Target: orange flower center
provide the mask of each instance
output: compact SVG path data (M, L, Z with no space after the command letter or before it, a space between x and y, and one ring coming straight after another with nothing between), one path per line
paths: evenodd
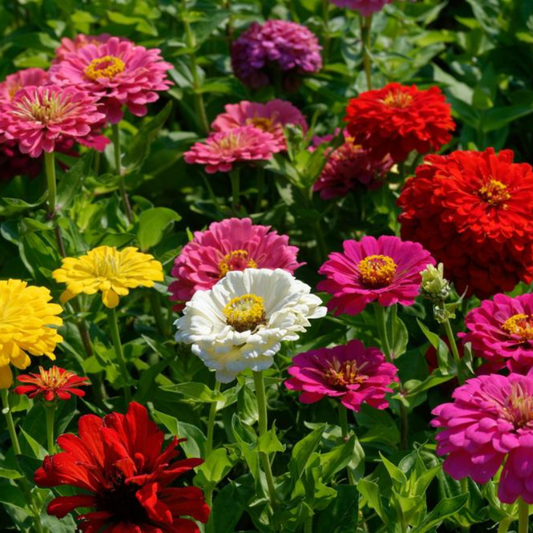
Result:
M36 383L39 387L53 391L61 388L66 385L71 377L76 375L70 372L66 371L61 373L58 367L54 366L47 371L40 367L39 368L40 375L40 379L38 383Z
M397 269L397 265L391 257L382 255L371 255L360 261L358 267L362 283L366 286L372 288L381 288L390 284L394 278Z
M412 96L406 93L396 90L392 90L388 92L383 101L384 104L390 107L402 108L406 108L411 104L413 100Z
M253 259L249 258L249 253L245 250L235 250L225 255L218 265L219 273L219 277L222 278L230 271L234 271L236 270L241 271L247 268L257 268L257 263Z
M249 118L245 121L248 125L252 125L257 128L265 132L270 132L273 130L274 122L272 118L263 117L259 117L255 116L257 117Z
M533 397L528 394L519 383L513 383L511 386L511 391L509 396L504 403L503 410L506 418L518 428L522 427L533 421Z
M361 368L358 368L356 361L348 361L341 363L335 358L330 362L328 367L324 374L328 383L333 386L343 387L350 385L362 383L366 380L367 376L360 373Z
M246 294L242 296L233 298L223 309L223 313L226 318L226 323L232 327L238 332L251 331L255 330L258 326L266 323L266 313L264 305L264 299L254 294Z
M101 78L107 78L112 79L117 75L121 73L125 70L125 63L120 58L113 56L106 56L93 59L87 67L85 68L84 73L89 79L94 80Z
M518 336L522 342L533 340L533 316L524 314L515 314L504 322L500 328L511 336Z
M502 204L505 206L504 202L510 199L511 196L506 185L500 181L494 179L490 179L484 186L479 189L479 194L482 199L492 206L498 206Z

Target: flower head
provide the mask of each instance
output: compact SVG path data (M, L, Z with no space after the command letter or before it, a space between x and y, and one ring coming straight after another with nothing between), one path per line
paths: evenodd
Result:
M25 281L11 279L6 281L0 279L0 389L6 389L10 387L13 381L10 363L21 370L27 368L31 362L29 355L38 356L47 355L51 360L55 360L54 352L56 345L63 341L56 328L62 325L63 321L58 315L62 312L62 308L56 304L50 303L51 298L50 291L43 287L28 286Z
M427 156L422 164L416 170L416 176L406 181L398 202L403 211L400 216L402 238L419 242L432 253L436 260L443 263L448 277L454 284L459 293L474 294L480 298L487 298L499 292L511 291L520 280L530 284L533 280L533 172L531 165L513 163L513 151L505 150L497 154L490 148L483 152L457 151L447 156Z
M49 80L49 75L45 70L38 68L28 68L7 76L4 82L0 82L0 105L5 104L13 100L17 92L23 88L30 86L42 86L47 84Z
M367 236L358 241L348 240L343 243L344 253L332 253L320 269L319 273L327 276L326 280L320 282L317 288L334 295L328 303L328 308L337 314L344 313L354 315L361 313L368 304L376 300L381 306L390 306L396 303L404 305L412 305L419 292L421 281L420 272L426 268L428 264L435 264L434 258L419 244L411 242L402 242L398 237L382 236L377 239Z
M303 391L299 398L302 403L314 403L327 396L339 399L346 408L358 412L364 402L377 409L384 409L388 406L388 402L385 398L386 393L391 392L390 384L399 380L396 376L397 369L393 364L385 362L385 358L380 350L376 348L367 348L358 340L354 339L346 345L314 350L298 355L293 359L293 364L287 371L292 377L285 382L286 387L291 390Z
M233 43L231 51L232 68L235 74L244 84L254 89L262 87L273 83L276 70L282 74L286 86L293 83L295 75L304 75L318 72L322 68L321 47L316 36L308 28L294 22L279 20L267 20L265 24L252 23L248 29Z
M56 56L54 62L62 61L66 59L67 55L71 53L76 52L90 44L97 46L104 43L108 42L112 35L103 33L105 34L93 35L78 34L74 39L64 38L61 39L61 44L55 51ZM129 40L121 37L118 41L125 41L129 42Z
M31 373L18 376L18 381L24 384L16 387L13 392L22 395L26 395L32 398L41 398L46 401L50 402L56 399L65 400L70 399L72 394L81 397L85 396L85 391L79 389L78 387L89 385L88 378L84 377L80 377L75 373L53 365L48 371L39 366L39 374Z
M48 504L47 514L61 518L79 507L92 510L76 517L79 529L87 533L105 532L170 533L178 531L199 533L199 528L191 519L206 523L209 515L209 508L206 504L201 489L194 487L172 487L173 482L179 477L202 463L203 459L188 459L176 461L178 440L174 437L166 449L162 449L164 435L148 417L146 409L137 403L131 403L126 414L113 413L102 418L92 415L81 416L78 423L78 436L65 434L58 437L57 444L63 451L52 456L45 457L42 467L37 470L34 477L36 484L42 487L68 486L81 489L81 493L70 496L58 496Z
M172 294L171 301L188 302L197 290L209 290L230 271L252 268L282 269L292 274L302 264L297 261L298 247L290 246L288 237L271 230L269 226L254 225L249 218L242 219L233 218L212 223L205 232L195 232L193 240L186 244L176 258L172 274L177 279L168 288Z
M171 84L165 73L173 67L161 59L159 49L148 50L129 41L113 37L99 45L89 43L66 55L63 60L53 64L49 71L52 83L63 86L73 86L94 96L103 104L107 119L112 123L118 123L122 118L124 105L135 116L144 116L147 112L147 104L158 100L158 91L166 91Z
M433 87L427 90L420 90L414 85L410 87L393 82L380 89L363 92L357 98L351 99L346 110L347 128L355 143L368 150L374 159L382 159L388 154L396 162L405 161L412 150L422 154L428 153L432 149L437 150L450 141L451 133L455 127L451 115L450 105L446 104L444 96L439 88Z
M72 88L64 88L53 86L29 86L18 91L13 99L0 107L0 128L4 133L4 139L8 141L15 141L23 154L28 154L32 157L39 157L43 152L52 152L69 140L73 140L100 150L104 149L109 140L98 135L95 130L100 125L104 116L97 111L96 98Z
M230 130L245 126L254 126L260 130L271 134L275 138L280 150L286 150L286 142L284 134L283 127L290 124L300 126L305 134L308 128L305 118L299 110L288 102L276 99L268 102L265 104L243 101L238 104L229 104L225 106L225 113L220 114L212 124L212 129L217 132Z
M129 289L141 286L146 287L153 287L156 281L164 281L162 265L150 255L138 252L136 247L128 247L119 251L116 247L102 246L90 250L87 254L77 258L63 258L62 267L54 271L52 275L56 281L67 284L67 288L61 296L61 301L66 302L80 293L91 294L101 292L104 305L109 308L115 308L119 302L119 297L129 295Z
M273 135L250 125L213 133L202 143L195 143L184 155L185 161L190 164L204 164L206 173L225 172L231 171L235 163L263 160L270 160L274 154L280 151L280 144Z
M361 15L366 17L371 15L382 10L385 5L390 4L393 0L329 0L333 3L339 7L346 8L358 11Z
M533 377L514 374L507 376L492 374L470 379L453 393L454 402L438 406L433 412L436 418L432 421L432 425L442 430L437 436L437 454L447 455L442 468L455 479L469 477L477 483L486 483L495 475L505 461L498 488L498 497L504 503L512 504L521 496L527 503L533 503L533 486L530 481L533 470Z
M192 345L192 351L210 368L216 370L216 380L227 384L246 368L259 371L269 368L273 363L273 356L280 350L282 341L297 340L300 333L310 326L309 319L325 316L326 310L317 296L310 294L310 287L294 278L290 273L280 269L274 270L249 268L243 271L231 271L209 290L197 291L186 305L183 316L176 321L177 329L176 340Z

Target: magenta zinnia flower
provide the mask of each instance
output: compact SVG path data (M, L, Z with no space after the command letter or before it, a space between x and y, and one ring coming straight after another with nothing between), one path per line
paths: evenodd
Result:
M297 125L301 127L304 133L307 132L308 127L305 119L301 112L294 106L290 103L279 99L275 99L265 104L243 101L238 104L229 104L225 106L225 113L219 114L211 126L214 131L225 131L241 127L250 125L273 135L281 150L286 150L286 142L283 130L283 127L289 125Z
M358 11L361 15L365 16L369 16L373 14L382 10L385 5L390 4L393 0L329 0L334 4L342 8L346 8Z
M436 417L432 422L433 426L442 430L437 436L437 454L447 455L443 467L446 472L455 479L469 477L477 483L486 483L494 476L505 461L498 488L498 497L504 503L512 504L521 496L529 504L533 504L533 377L516 374L506 376L491 374L470 379L453 393L454 402L438 406L433 412Z
M61 39L61 44L55 51L56 57L53 61L56 62L64 60L69 53L77 52L80 49L90 44L98 45L108 42L111 37L110 34L105 33L98 35L92 35L78 34L74 39L64 38ZM131 42L127 39L120 37L118 40Z
M261 160L270 160L274 154L280 151L279 143L274 136L253 126L245 126L239 128L213 133L203 142L195 143L184 155L185 161L190 164L204 164L206 172L211 174L217 172L228 172L232 170L234 163Z
M53 83L63 86L72 86L96 96L103 105L108 120L112 123L118 123L122 118L124 105L135 116L144 116L147 112L147 104L154 102L159 98L157 91L166 91L172 83L167 78L166 71L173 69L172 65L162 60L159 49L147 49L127 41L113 37L101 45L88 44L65 56L64 60L53 65L50 69L50 78Z
M250 27L233 43L231 51L232 68L236 76L247 86L256 89L273 83L276 75L276 69L281 72L284 77L284 83L286 90L294 81L294 75L312 74L318 72L322 68L321 48L315 35L306 27L296 23L282 20L269 20L264 24L252 23Z
M11 141L16 141L21 152L32 157L39 157L43 151L48 152L54 152L57 145L62 145L70 139L99 150L103 150L108 140L96 134L95 129L102 121L105 116L97 111L96 99L88 94L72 88L63 88L55 86L30 87L19 90L11 102L0 107L0 128L4 133L4 140Z
M38 68L28 68L30 69L21 70L13 74L7 76L5 80L0 85L0 104L4 104L10 102L14 97L18 91L27 86L41 86L48 83L49 75L45 70Z
M291 390L303 391L298 400L305 404L314 403L327 396L339 399L346 408L358 412L364 402L377 409L384 409L388 407L388 402L385 398L386 394L393 391L389 387L391 383L398 381L397 370L393 364L385 362L385 358L379 349L372 347L366 349L361 341L354 339L346 345L319 349L300 354L293 358L293 364L287 371L292 377L285 381L285 386Z
M179 302L188 302L197 290L209 290L230 271L241 271L247 268L283 269L291 274L304 263L297 262L298 247L288 245L289 237L270 230L270 226L254 225L249 218L242 219L232 218L211 224L205 232L195 232L194 239L185 245L176 259L172 274L177 280L170 284L171 300Z
M490 368L494 371L506 367L513 371L528 370L533 366L533 294L524 294L515 298L502 294L496 294L493 301L487 300L483 301L480 307L472 310L467 315L465 321L467 327L470 331L459 334L464 342L471 342L474 355L475 355L488 361Z
M435 261L431 256L420 244L408 241L402 242L399 238L391 236L382 236L377 239L367 236L358 241L348 240L343 243L344 253L332 253L320 269L319 273L327 276L327 280L321 281L317 288L333 295L327 305L330 310L335 310L335 314L344 313L354 315L361 313L369 303L376 300L381 306L390 306L396 303L404 305L412 305L419 292L421 281L420 273L430 264L434 265Z

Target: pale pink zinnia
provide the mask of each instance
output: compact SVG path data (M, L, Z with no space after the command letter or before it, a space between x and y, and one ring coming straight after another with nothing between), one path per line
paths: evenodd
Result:
M293 364L287 371L292 377L285 381L285 385L289 390L303 391L299 398L300 402L307 404L314 403L327 396L338 399L348 409L358 412L364 402L377 409L384 409L388 407L388 401L384 396L392 391L390 384L398 381L397 369L393 364L385 362L384 354L377 348L371 347L365 348L361 341L354 339L346 345L338 346L331 348L321 348L297 355L292 359Z
M27 86L41 86L47 84L49 80L49 75L45 70L38 68L28 68L7 76L5 80L0 83L0 105L10 102L14 97L18 91Z
M96 98L88 94L72 88L63 88L55 86L47 86L35 87L30 86L19 90L12 101L0 107L0 128L6 141L15 141L23 154L28 154L32 157L39 157L43 151L48 152L54 152L57 146L63 146L70 139L102 151L108 140L95 133L95 128L102 122L104 115L97 110Z
M432 411L436 418L431 423L442 431L436 436L438 455L448 455L443 464L444 471L455 479L469 478L478 483L487 483L498 471L503 464L498 490L498 497L502 503L512 504L521 496L529 505L533 503L533 377L516 374L506 376L491 374L471 379L453 392L454 402L440 405Z
M170 284L171 300L179 302L188 302L197 290L209 290L230 271L241 271L247 268L283 269L291 274L304 263L297 262L298 247L290 246L288 237L271 230L269 226L254 225L249 218L240 219L232 218L212 223L206 231L194 233L194 239L185 245L176 259L172 273L177 280ZM177 309L183 307L178 304Z
M219 114L211 126L214 131L224 131L244 126L250 125L273 135L281 150L286 150L286 143L283 128L288 125L296 125L301 127L303 133L306 133L308 128L306 120L300 111L290 103L279 99L275 99L264 104L246 101L243 101L237 104L229 104L225 106L225 113Z
M421 282L421 272L430 264L434 265L435 261L431 256L420 244L408 241L404 242L393 236L382 236L377 239L368 235L359 241L349 240L343 242L344 253L333 252L318 272L328 278L318 284L318 289L333 295L327 305L330 310L335 310L335 314L343 313L353 315L360 314L369 303L376 301L383 306L390 306L397 303L407 306L412 305L418 295Z
M162 60L159 49L147 49L141 46L137 46L131 42L114 37L100 45L88 44L74 52L67 54L64 59L52 65L50 69L50 78L53 83L63 86L72 86L96 96L104 107L107 118L113 124L119 122L123 116L123 107L126 106L131 113L137 116L144 116L147 112L147 104L159 99L158 91L166 91L172 83L167 78L167 71L173 69L172 65Z
M266 160L270 160L274 154L280 151L279 143L274 136L253 126L245 126L237 128L213 133L203 142L195 143L184 155L185 161L190 164L200 164L205 165L205 171L211 174L217 172L228 172L232 170L235 163Z

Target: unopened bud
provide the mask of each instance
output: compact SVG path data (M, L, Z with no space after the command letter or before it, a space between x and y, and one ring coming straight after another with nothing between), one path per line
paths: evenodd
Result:
M441 302L447 299L451 291L450 283L444 278L443 271L444 267L442 263L439 263L436 269L433 265L428 265L426 269L421 272L422 281L421 284L420 292L423 297L433 302Z

